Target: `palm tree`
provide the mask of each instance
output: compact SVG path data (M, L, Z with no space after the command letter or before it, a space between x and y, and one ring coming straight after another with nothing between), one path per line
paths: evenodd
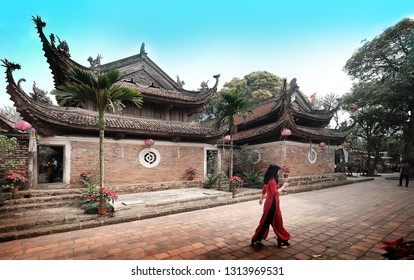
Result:
M73 106L80 107L84 106L86 102L90 102L98 108L98 121L100 141L99 142L100 151L99 160L100 164L99 168L100 172L100 187L104 187L104 144L103 146L105 126L106 125L105 112L109 109L115 112L120 112L124 106L123 101L132 101L136 106L141 107L143 102L140 92L122 86L116 83L124 78L118 70L112 70L106 73L95 76L90 72L75 68L69 71L69 76L73 82L69 82L57 87L51 94L56 95L60 105L69 104Z
M229 178L233 177L233 135L235 131L235 114L241 117L246 121L248 117L253 111L252 110L253 106L249 99L240 91L236 89L236 90L229 92L225 92L220 95L218 101L215 105L216 118L214 124L214 128L217 129L224 123L228 124L230 136L230 163Z

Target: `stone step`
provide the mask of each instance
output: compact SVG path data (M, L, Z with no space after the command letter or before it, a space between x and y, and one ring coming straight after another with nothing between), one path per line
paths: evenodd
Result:
M37 201L30 202L25 199L25 203L11 203L9 200L5 202L4 206L0 207L0 219L4 213L9 214L7 213L16 212L27 211L35 209L41 209L54 207L65 206L75 206L79 205L82 200L79 196L69 197L64 197L56 198L52 200L48 199L41 199Z

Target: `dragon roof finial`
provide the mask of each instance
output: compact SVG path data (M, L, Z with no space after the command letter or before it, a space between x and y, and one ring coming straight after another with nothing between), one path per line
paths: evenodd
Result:
M6 69L12 71L16 70L20 70L21 69L21 65L19 64L13 63L9 61L6 59L2 60L1 61L3 62L2 66L8 68Z
M33 15L32 18L33 21L36 25L36 27L39 33L41 33L43 28L46 26L46 23L42 21L40 16L34 17Z

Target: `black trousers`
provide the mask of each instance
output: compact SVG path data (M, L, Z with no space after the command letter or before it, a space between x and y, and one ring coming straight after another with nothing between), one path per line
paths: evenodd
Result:
M402 181L404 177L405 179L405 186L408 187L409 181L409 174L401 174L400 177L399 181L399 185L402 186Z
M264 234L268 228L269 228L272 223L275 214L276 206L276 202L274 198L271 206L269 210L265 220L263 224L258 233L255 241L261 241L263 238Z

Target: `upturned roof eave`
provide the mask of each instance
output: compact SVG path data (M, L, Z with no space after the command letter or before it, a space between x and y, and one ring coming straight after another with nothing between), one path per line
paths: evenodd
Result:
M272 137L276 142L290 137L303 141L312 141L316 142L321 141L326 141L334 145L342 144L347 136L350 132L350 128L344 131L322 128L318 128L302 126L295 124L294 120L293 109L291 108L286 110L278 121L261 126L249 129L236 133L234 137L235 143L237 144L253 142L260 142L261 138L264 142L268 142ZM284 128L287 128L291 130L291 136L286 137L282 137L281 133Z
M70 69L76 68L95 73L104 72L113 69L117 69L126 62L132 59L137 59L141 58L142 54L135 55L115 61L104 64L93 68L89 68L82 65L71 59L69 53L64 52L58 48L46 38L43 29L46 25L46 23L42 21L40 17L32 18L36 26L42 44L42 48L52 73L55 87L59 86L69 81L67 74ZM141 88L148 101L153 101L157 103L164 103L173 100L176 105L183 105L193 107L197 107L203 105L209 101L212 96L216 93L218 85L218 79L219 75L214 76L216 82L213 87L203 91L191 91L183 89L156 64L151 59L145 55L142 59L155 72L173 88L173 90L165 90L169 93L169 97L165 97L158 95L153 95L150 90L146 91ZM197 96L194 98L188 98L192 96ZM50 36L54 38L53 34Z
M39 15L37 18L33 17L33 20L36 25L36 29L39 35L42 45L43 51L53 75L54 85L56 87L60 86L68 81L67 74L68 69L77 68L87 71L90 71L90 69L76 62L69 57L69 53L66 53L60 49L60 50L56 47L54 42L49 42L44 33L43 29L47 24L40 19ZM54 34L51 34L50 37L55 38Z
M98 131L98 112L78 108L64 107L38 102L30 98L23 90L20 86L21 79L17 85L12 74L13 70L20 69L20 65L5 60L3 65L7 68L6 73L6 79L8 84L6 89L17 110L25 120L31 123L37 130L45 135L52 135L61 131L78 132L84 131L86 133L93 131ZM170 122L136 117L125 116L106 113L106 131L109 133L124 133L128 135L141 136L178 137L188 139L213 139L221 137L224 133L224 130L215 131L211 128L197 123Z
M148 101L152 103L167 104L174 104L186 107L198 107L206 104L215 93L217 89L216 88L211 88L204 91L193 92L189 91L182 92L161 90L162 89L147 87L143 86L131 81L123 81L118 83L121 85L138 91L142 94L144 101Z

